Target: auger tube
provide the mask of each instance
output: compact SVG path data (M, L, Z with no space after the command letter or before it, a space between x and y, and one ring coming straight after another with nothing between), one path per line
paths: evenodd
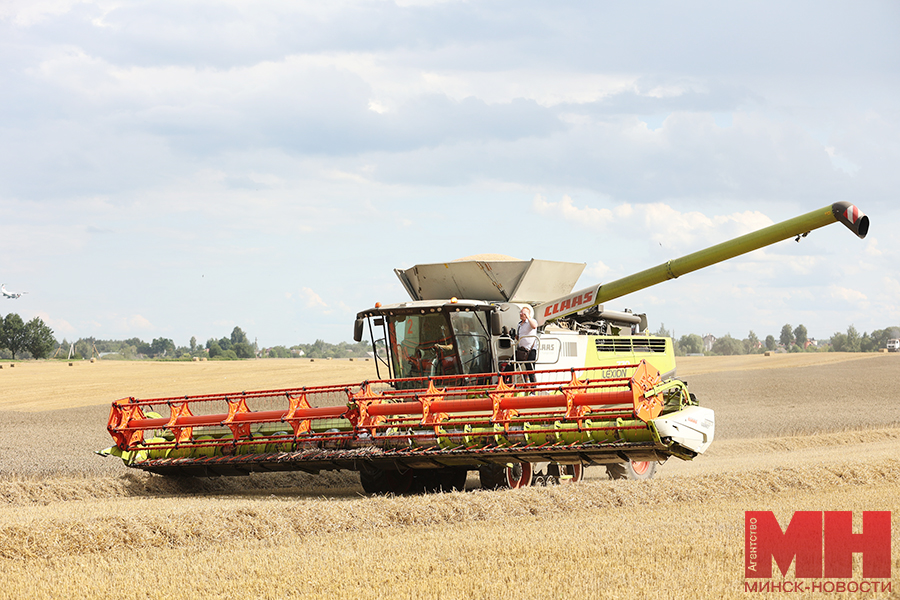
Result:
M861 239L866 237L869 225L869 218L850 202L838 202L831 205L690 254L614 281L586 288L556 299L539 304L535 308L535 319L541 324L573 314L631 293L764 247L792 237L803 236L814 230L839 221Z

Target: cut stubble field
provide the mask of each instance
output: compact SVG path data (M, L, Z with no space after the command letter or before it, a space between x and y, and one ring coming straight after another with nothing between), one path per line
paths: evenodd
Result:
M784 525L795 510L892 510L895 554L896 558L900 492L900 407L897 402L900 354L799 354L789 355L679 358L679 373L704 405L716 410L717 438L707 454L689 463L670 459L651 482L607 481L601 468L591 468L584 483L509 491L481 491L471 476L467 492L407 497L364 497L354 473L256 475L244 478L176 480L129 471L117 460L92 454L112 442L104 428L111 400L125 396L156 397L359 381L375 377L372 362L267 360L226 363L27 362L0 369L0 570L4 575L0 598L370 598L519 598L540 596L606 598L745 598L743 572L743 512L772 509ZM900 564L893 559L893 595L898 595Z

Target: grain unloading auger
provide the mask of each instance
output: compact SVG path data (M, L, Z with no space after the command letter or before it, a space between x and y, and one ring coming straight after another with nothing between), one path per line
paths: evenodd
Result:
M203 475L243 475L252 472L356 469L366 492L379 493L462 488L469 470L478 470L484 487L517 486L580 479L585 465L605 465L610 477L648 478L659 463L672 456L688 460L705 451L714 437L714 412L701 406L677 377L671 339L647 335L646 315L604 310L602 303L672 278L838 221L864 239L869 219L849 203L838 203L606 284L571 292L584 264L474 259L415 267L397 273L413 300L359 312L353 337L360 341L367 328L376 354L377 379L356 384L140 400L128 397L112 404L108 428L117 445L102 453L120 456L128 466L162 474ZM541 326L535 336L537 357L526 362L515 358L515 331L521 305L531 305Z

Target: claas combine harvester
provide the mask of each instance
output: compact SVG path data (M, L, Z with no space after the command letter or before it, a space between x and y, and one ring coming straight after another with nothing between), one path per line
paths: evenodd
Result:
M412 300L363 310L356 317L354 339L368 338L373 344L377 379L353 384L150 399L124 398L113 403L107 427L116 445L100 453L121 457L127 466L164 475L213 476L296 470L312 473L341 469L358 470L363 488L370 494L462 489L469 471L478 470L482 487L511 487L581 480L584 466L603 465L612 478L648 479L669 456L690 460L707 449L714 436L714 411L701 406L677 376L672 339L649 335L646 315L605 309L610 300L788 238L799 238L830 223L840 222L864 239L870 221L854 206L843 201L614 281L572 292L585 264L474 258L395 271ZM538 322L535 363L517 360L515 335L521 306L530 305Z

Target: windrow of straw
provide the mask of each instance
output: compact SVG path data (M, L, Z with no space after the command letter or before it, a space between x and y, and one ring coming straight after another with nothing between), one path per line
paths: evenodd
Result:
M495 492L467 492L411 497L383 497L340 500L228 497L192 499L189 511L181 508L186 502L182 497L152 508L133 502L117 507L104 502L104 512L34 519L0 524L0 558L17 560L113 551L124 552L150 548L172 548L263 540L274 545L335 532L353 532L357 534L408 527L458 526L471 523L501 521L523 517L535 517L551 521L564 515L629 507L699 504L745 499L748 506L758 506L760 499L793 491L822 492L844 488L867 489L900 486L900 459L873 465L864 461L825 466L750 471L737 474L700 475L688 479L676 477L645 482L612 482L598 481L554 487Z

